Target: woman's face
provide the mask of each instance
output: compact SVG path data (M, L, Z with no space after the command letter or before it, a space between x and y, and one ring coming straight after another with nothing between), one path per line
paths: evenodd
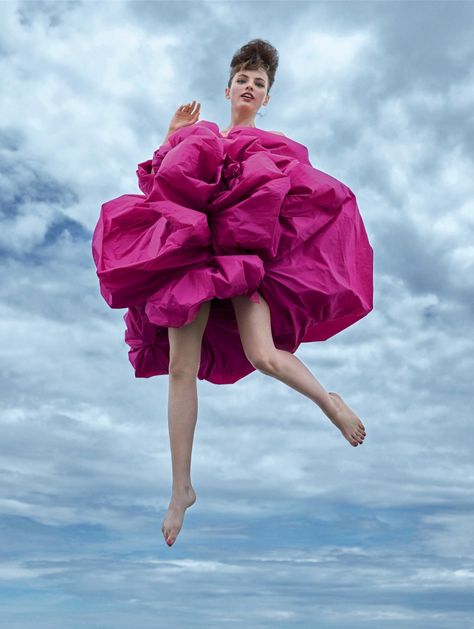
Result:
M232 107L249 113L258 111L261 106L268 103L270 96L267 96L268 80L267 73L263 70L254 70L244 69L234 75L230 88L226 88L226 97L231 100ZM250 92L253 98L249 99L242 96L246 92Z

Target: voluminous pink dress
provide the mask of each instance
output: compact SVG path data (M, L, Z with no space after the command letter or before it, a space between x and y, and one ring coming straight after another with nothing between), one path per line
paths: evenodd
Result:
M271 316L271 328L275 347L294 353L301 343L326 340L366 316L373 308L373 252L353 192L343 183L310 165L307 148L296 140L254 127L236 126L224 137L214 122L204 120L173 132L148 161L137 164L138 185L143 194L125 194L104 203L92 237L92 253L103 298L111 308L127 308L125 338L136 377L147 377L169 373L168 327L181 327L194 320L203 301L213 301L203 337L198 378L218 384L232 384L255 370L243 351L231 298L242 294L259 303L258 290L268 303Z

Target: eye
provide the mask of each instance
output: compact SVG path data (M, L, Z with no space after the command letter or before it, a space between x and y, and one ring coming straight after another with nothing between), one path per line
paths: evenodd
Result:
M259 87L265 88L264 84L260 83L255 84ZM243 79L239 79L238 78L237 83L241 83L246 81Z

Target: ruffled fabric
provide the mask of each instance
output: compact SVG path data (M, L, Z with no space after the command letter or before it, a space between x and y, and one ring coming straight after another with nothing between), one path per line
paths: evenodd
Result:
M224 138L215 123L204 120L174 132L149 160L137 164L138 185L143 194L127 194L103 203L91 243L102 297L111 308L127 308L125 338L136 377L149 377L169 373L168 327L182 327L195 319L203 302L211 301L210 315L203 335L198 378L218 384L233 383L254 371L243 350L231 298L242 294L259 303L259 292L268 303L275 347L294 353L302 342L323 341L358 321L373 309L373 252L353 193L345 184L310 165L307 148L293 139L253 127L237 126Z

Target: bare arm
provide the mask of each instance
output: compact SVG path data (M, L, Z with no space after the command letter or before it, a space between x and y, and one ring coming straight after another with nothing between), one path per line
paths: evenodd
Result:
M166 143L169 137L175 130L170 127L167 132L163 140L160 145L161 146ZM153 166L152 166L151 171L154 175L157 172Z
M167 132L160 146L166 143L169 137L176 129L170 127Z
M166 143L169 137L172 133L180 128L194 124L198 120L200 112L200 103L198 103L196 107L196 101L192 101L192 103L180 106L176 111L171 121L167 132L163 141L160 146ZM154 175L155 171L152 166L152 172Z

